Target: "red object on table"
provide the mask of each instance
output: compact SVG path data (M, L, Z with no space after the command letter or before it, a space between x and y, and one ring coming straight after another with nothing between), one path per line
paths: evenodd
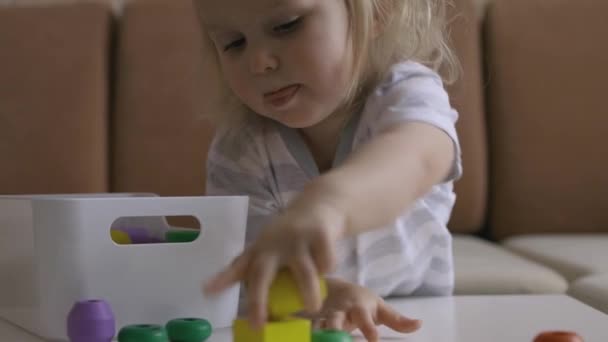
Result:
M584 342L582 338L574 332L564 331L547 331L541 333L537 335L533 342Z

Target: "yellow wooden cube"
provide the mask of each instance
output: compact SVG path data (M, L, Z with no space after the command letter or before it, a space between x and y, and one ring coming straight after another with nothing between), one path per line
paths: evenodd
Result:
M296 282L289 270L280 270L270 286L268 297L268 308L269 314L272 319L280 319L301 311L305 308ZM319 283L322 300L326 299L327 293L327 287L324 279L320 277Z
M311 342L311 322L307 320L301 319L290 318L282 321L267 322L260 330L253 330L250 326L249 322L245 319L236 319L233 323L232 331L233 333L233 342Z

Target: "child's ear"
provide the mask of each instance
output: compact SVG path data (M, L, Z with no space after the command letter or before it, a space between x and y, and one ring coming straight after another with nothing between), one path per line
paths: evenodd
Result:
M386 18L383 18L379 19L375 18L372 28L372 30L371 35L372 39L376 39L383 34L385 29L387 25Z
M387 2L382 2L377 5L374 11L373 19L372 32L372 38L375 39L379 37L385 29L389 16L390 11L391 9Z
M381 22L377 20L374 20L374 23L372 29L372 39L377 39L381 34L384 28L384 24Z

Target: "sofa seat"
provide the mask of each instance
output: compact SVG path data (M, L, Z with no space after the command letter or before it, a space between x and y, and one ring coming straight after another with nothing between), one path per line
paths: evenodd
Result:
M600 274L596 275L592 275L580 278L572 283L568 290L568 294L573 297L607 314L608 314L608 274Z
M608 273L608 234L578 234L574 235L562 234L529 235L512 237L502 241L502 245L514 252L546 266L556 270L570 282L587 275Z
M472 294L528 294L551 293L565 293L568 288L568 283L561 275L549 268L517 255L496 244L468 235L462 235L454 234L453 244L455 269L455 294L461 295Z

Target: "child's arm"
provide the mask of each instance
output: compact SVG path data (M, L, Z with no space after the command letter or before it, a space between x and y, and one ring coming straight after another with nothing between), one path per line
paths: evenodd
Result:
M257 239L226 269L209 282L206 287L206 293L217 293L240 281L246 282L250 321L259 326L265 322L268 289L278 269L286 266L292 271L298 282L307 309L313 313L321 307L320 293L316 282L317 274L329 272L334 264L333 243L347 234L354 234L381 227L401 214L413 201L447 176L454 157L454 145L448 135L440 129L425 123L410 122L398 124L378 135L355 153L340 167L321 176L310 184L286 209L261 231Z
M297 202L319 201L345 215L342 231L334 232L339 236L361 233L388 224L405 211L415 200L430 190L432 186L442 181L447 175L455 157L454 153L455 149L451 138L439 128L422 122L411 122L399 124L378 135L357 151L340 167L332 170L310 183L296 200L294 206L301 205Z
M227 268L207 283L206 293L219 292L240 281L246 282L249 314L252 323L260 325L265 321L268 289L278 269L282 267L290 268L298 283L307 311L316 312L321 306L320 292L316 282L319 275L331 271L335 262L335 243L342 237L384 227L406 211L417 198L424 195L437 183L451 180L460 175L459 148L454 124L458 115L452 108L440 78L434 71L415 63L398 64L388 78L366 101L367 113L363 136L367 141L358 145L349 158L339 167L319 177L306 186L260 233L255 241Z

